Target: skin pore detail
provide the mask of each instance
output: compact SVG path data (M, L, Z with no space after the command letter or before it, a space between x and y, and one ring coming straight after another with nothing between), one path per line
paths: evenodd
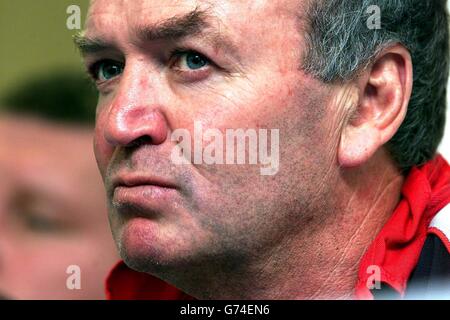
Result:
M369 68L357 79L347 84L325 84L298 68L306 44L298 27L298 12L306 1L260 1L113 1L96 0L91 2L86 29L76 40L100 94L94 145L98 165L106 188L111 228L122 258L131 268L157 276L198 299L262 299L349 298L354 290L359 260L398 202L403 178L383 145L397 129L406 108L409 80L402 83L398 75L406 68L404 79L409 79L409 63L397 64L398 57L408 62L408 57L401 47L389 48L374 70ZM177 129L186 129L193 135L195 122L224 133L226 129L249 128L280 129L280 166L276 176L261 176L258 167L246 165L174 164L169 157L176 142L170 140L170 134ZM218 46L218 35L230 45ZM380 90L364 90L368 85Z

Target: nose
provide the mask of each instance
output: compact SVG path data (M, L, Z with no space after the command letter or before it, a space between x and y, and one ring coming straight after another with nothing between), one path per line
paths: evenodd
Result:
M159 89L153 80L151 85L148 73L139 71L132 74L124 74L117 92L105 120L106 124L104 127L104 138L109 144L115 147L119 146L126 147L134 146L141 143L162 144L168 137L169 126L163 111L163 107L158 96Z
M108 143L113 146L131 147L144 142L155 144L161 144L167 139L168 129L166 119L159 108L152 106L137 106L132 105L114 108L109 114L105 131L105 138Z

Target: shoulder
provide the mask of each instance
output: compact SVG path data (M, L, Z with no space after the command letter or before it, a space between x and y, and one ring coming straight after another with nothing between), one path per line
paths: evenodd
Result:
M406 294L406 298L415 299L450 299L450 206L450 202L436 214L429 225L427 237L423 247L417 264L408 282L408 288Z

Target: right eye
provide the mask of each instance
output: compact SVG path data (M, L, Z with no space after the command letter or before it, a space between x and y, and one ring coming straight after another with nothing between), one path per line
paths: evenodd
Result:
M90 72L93 78L97 81L102 82L111 80L122 74L124 67L123 63L111 60L104 60L96 63L90 68Z
M27 228L31 231L39 233L53 233L59 231L62 227L59 222L55 220L36 213L29 212L24 214L24 223Z

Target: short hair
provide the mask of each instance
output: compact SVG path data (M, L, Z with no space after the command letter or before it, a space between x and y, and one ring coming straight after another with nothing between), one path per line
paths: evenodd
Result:
M310 0L306 14L306 38L307 48L302 66L303 70L326 83L337 83L352 80L361 71L370 66L379 52L393 43L400 43L408 49L412 57L414 75L413 90L405 120L395 135L387 144L387 148L401 170L406 171L413 166L421 165L434 157L444 132L446 103L446 91L449 69L449 40L448 17L446 0ZM373 13L369 9L378 6L381 14L381 29L369 28L367 22Z
M95 107L97 98L97 94L91 81L81 72L76 72L68 70L58 70L45 75L37 75L32 77L22 84L18 86L11 91L2 99L0 111L16 115L34 116L45 120L67 124L71 124L84 125L92 127L95 122Z

